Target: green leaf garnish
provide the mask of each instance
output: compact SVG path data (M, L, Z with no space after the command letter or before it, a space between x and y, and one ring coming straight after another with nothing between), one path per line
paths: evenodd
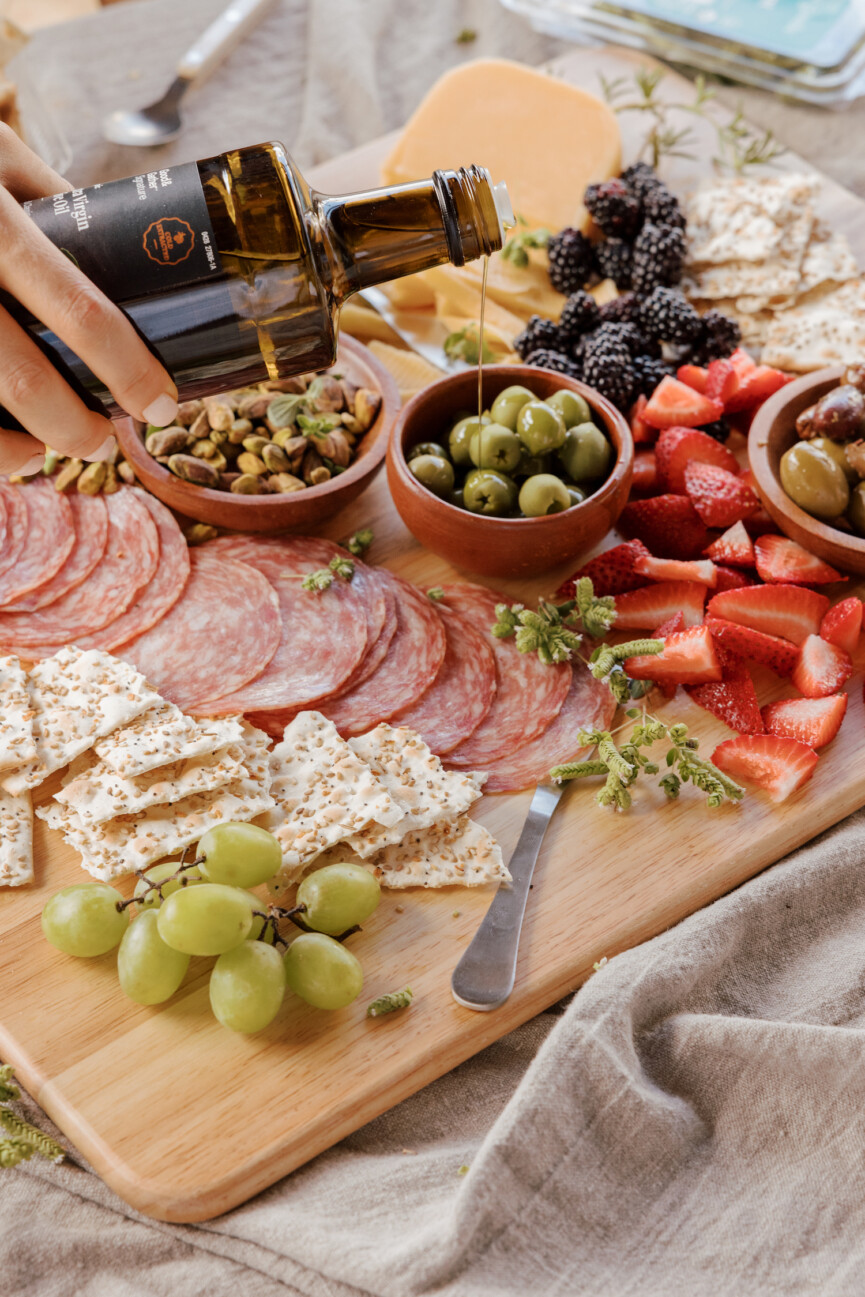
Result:
M443 345L443 349L449 358L462 360L469 364L477 364L479 359L479 326L473 322L463 328L448 335ZM495 353L485 341L483 349L483 363L492 363L495 359Z
M514 234L509 238L501 252L502 258L521 268L525 268L529 263L528 249L546 249L550 236L550 231L542 226L532 231L526 230Z

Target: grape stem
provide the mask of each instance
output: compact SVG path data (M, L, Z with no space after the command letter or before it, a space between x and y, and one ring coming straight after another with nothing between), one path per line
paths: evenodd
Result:
M178 881L183 888L191 881L184 876L187 872L197 867L207 859L203 854L191 862L183 863L188 848L185 848L180 858L177 871L173 874L157 883L147 877L146 871L139 869L134 871L137 877L145 883L145 889L138 895L134 895L125 900L117 902L115 907L120 914L133 903L142 904L154 891L158 893L160 902L164 900L162 889L169 882Z
M308 925L301 916L306 912L307 907L304 903L290 908L270 906L267 918L271 919L274 923L274 931L276 932L275 923L276 919L288 918L303 931L309 933L317 932L318 930ZM361 925L354 925L332 939L343 942L350 936L357 932L362 931ZM263 939L264 929L258 938Z

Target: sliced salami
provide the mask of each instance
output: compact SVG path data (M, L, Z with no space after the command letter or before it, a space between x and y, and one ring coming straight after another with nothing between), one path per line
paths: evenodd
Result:
M27 533L23 549L17 562L0 577L0 606L13 607L17 599L37 589L56 575L65 563L75 545L75 531L71 507L65 496L57 491L47 478L39 477L19 488L25 495L29 512Z
M0 478L0 495L6 508L6 524L3 547L0 551L0 580L15 566L23 551L29 524L29 511L24 492L6 480Z
M103 496L93 496L72 492L67 498L71 509L75 533L75 545L66 561L53 578L26 595L16 599L14 607L15 612L34 611L56 602L72 589L81 584L93 572L106 550L109 529L107 508Z
M520 790L548 780L551 768L569 761L584 759L590 750L577 748L576 736L582 728L608 728L616 711L616 705L607 686L596 680L581 661L575 661L572 667L571 686L559 712L541 735L498 761L487 766L488 778L484 786L484 793Z
M437 609L444 623L447 642L445 658L433 683L415 706L400 713L390 721L394 725L405 726L417 732L436 755L443 756L468 739L480 725L490 708L496 691L496 665L493 651L480 632L458 613L439 602Z
M360 684L375 672L384 660L397 629L396 599L389 581L389 573L385 570L365 566L356 570L353 586L361 578L361 591L368 600L366 607L369 635L377 623L380 600L384 602L385 614L384 621L376 637L368 642L365 654L355 671L338 693L344 693Z
M77 640L78 646L85 649L97 649L112 651L134 639L157 624L180 599L188 581L190 570L189 550L183 533L171 512L150 494L138 488L130 488L148 511L157 529L159 541L159 558L156 572L128 609L101 629Z
M550 666L542 664L535 653L519 653L513 638L496 640L489 632L496 619L495 605L506 600L484 587L465 584L444 587L444 600L447 605L463 615L484 637L496 656L497 690L487 715L471 736L448 755L448 764L463 768L485 770L542 734L561 709L571 683L571 667L566 663Z
M0 556L3 555L7 531L7 520L8 512L5 497L0 493Z
M213 690L216 682L228 692L234 692L262 674L278 649L281 637L281 622L277 594L269 582L256 568L201 548L190 552L191 572L183 596L160 622L127 645L116 655L135 666L164 697L186 711L193 711Z
M138 590L148 583L156 571L159 555L158 533L149 511L135 492L125 488L106 498L109 521L108 540L104 557L88 578L54 603L32 613L0 612L0 644L19 656L33 660L53 654L62 644L74 643L82 636L101 628L121 615L132 604Z

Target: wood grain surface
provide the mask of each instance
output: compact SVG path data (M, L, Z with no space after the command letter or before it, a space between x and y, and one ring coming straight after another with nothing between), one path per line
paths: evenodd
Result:
M337 1014L317 1013L290 996L272 1027L252 1038L237 1037L219 1027L208 1010L206 961L193 961L187 983L170 1004L157 1009L135 1006L117 988L113 955L89 961L67 958L47 947L38 928L41 906L54 889L84 878L74 853L37 821L35 885L0 894L0 1055L108 1183L133 1206L157 1218L179 1221L207 1220L243 1201L577 987L600 958L634 945L705 905L863 804L865 783L858 760L864 723L860 658L841 735L821 757L813 781L780 808L754 793L740 806L708 812L690 788L672 805L649 782L627 816L601 812L587 786L566 791L541 851L527 913L514 994L497 1012L479 1015L456 1005L449 992L450 973L489 904L490 892L392 893L351 944L365 970L365 988L358 1002ZM382 474L364 496L322 530L335 539L371 522L377 535L371 557L425 587L468 576L424 552L398 519ZM476 816L496 834L507 857L516 842L531 794L484 797ZM314 179L321 189L346 190L375 180L381 142L321 169ZM828 181L821 209L865 260L863 203ZM627 54L578 50L559 63L558 72L594 89L597 73L626 72L637 61ZM682 696L673 705L708 751L730 731ZM377 1020L364 1018L370 999L409 983L416 994L410 1010ZM496 584L525 602L554 587L566 568L539 580ZM698 163L680 163L672 178L683 182L709 167L711 131ZM756 678L764 702L786 691L769 673ZM686 98L687 86L671 74L664 91Z

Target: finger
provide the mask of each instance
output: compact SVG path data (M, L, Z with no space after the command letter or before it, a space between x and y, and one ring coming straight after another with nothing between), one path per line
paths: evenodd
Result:
M72 188L69 182L52 169L30 150L9 126L0 122L0 184L7 189L18 202L68 191Z
M0 475L24 472L30 473L39 471L44 464L45 446L34 438L27 434L14 431L7 431L0 429Z
M112 434L112 426L108 419L90 410L66 383L28 335L4 309L0 308L0 403L39 441L63 454L82 457L95 454Z
M135 418L151 423L169 424L177 412L177 389L167 372L142 341L126 317L61 251L55 247L9 196L0 189L0 285L71 348L111 392L118 404Z

